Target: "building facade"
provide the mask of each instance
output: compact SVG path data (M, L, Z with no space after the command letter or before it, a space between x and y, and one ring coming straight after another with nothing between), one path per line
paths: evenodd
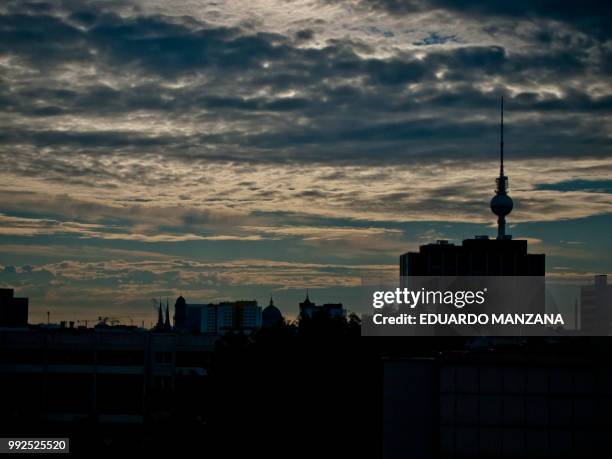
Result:
M607 336L611 334L612 330L612 285L607 284L607 275L598 275L594 277L594 283L591 285L581 286L580 293L580 327L583 332L592 335Z
M560 353L540 356L519 351L506 353L449 353L430 358L388 359L384 362L383 443L383 457L387 459L440 457L444 458L561 457L598 457L607 447L607 434L612 426L609 415L612 404L612 367L599 361L595 363L587 358Z
M148 331L131 327L84 328L54 329L33 327L29 329L0 330L0 392L4 394L28 394L20 397L5 397L2 405L11 420L43 418L48 421L130 423L139 423L158 413L169 413L170 408L199 416L205 408L194 402L202 399L202 391L205 386L208 367L214 347L215 337L206 335L185 335Z

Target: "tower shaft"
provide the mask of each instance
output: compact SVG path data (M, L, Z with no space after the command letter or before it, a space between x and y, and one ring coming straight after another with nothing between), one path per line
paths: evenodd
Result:
M498 219L498 230L497 239L504 239L506 238L506 234L505 229L506 221L505 216L499 216Z

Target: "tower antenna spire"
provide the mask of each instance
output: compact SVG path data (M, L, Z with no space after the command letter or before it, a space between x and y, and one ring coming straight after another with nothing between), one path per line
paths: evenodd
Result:
M503 117L504 105L504 99L502 94L501 99L501 111L500 134L500 176L504 176L504 121Z

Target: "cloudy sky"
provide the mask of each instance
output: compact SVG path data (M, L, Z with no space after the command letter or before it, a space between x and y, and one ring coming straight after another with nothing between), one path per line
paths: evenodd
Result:
M513 236L530 239L530 251L547 253L547 272L552 276L592 275L612 268L612 8L601 1L587 0L560 7L550 0L495 2L431 0L315 0L61 1L42 3L8 0L0 6L0 283L30 298L32 322L42 320L49 309L56 320L89 320L104 314L126 321L155 320L151 298L182 295L192 302L253 297L264 304L272 293L283 312L293 316L307 286L314 301L344 301L350 309L351 294L364 276L396 274L399 254L438 239L460 240L477 234L495 234L495 220L488 207L497 173L499 96L506 96L506 164L515 210L508 218Z

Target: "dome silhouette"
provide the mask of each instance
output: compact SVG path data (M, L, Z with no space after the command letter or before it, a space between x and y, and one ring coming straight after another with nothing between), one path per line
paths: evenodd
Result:
M272 297L268 306L262 310L262 326L265 327L273 326L282 322L284 319L280 310L274 305Z

